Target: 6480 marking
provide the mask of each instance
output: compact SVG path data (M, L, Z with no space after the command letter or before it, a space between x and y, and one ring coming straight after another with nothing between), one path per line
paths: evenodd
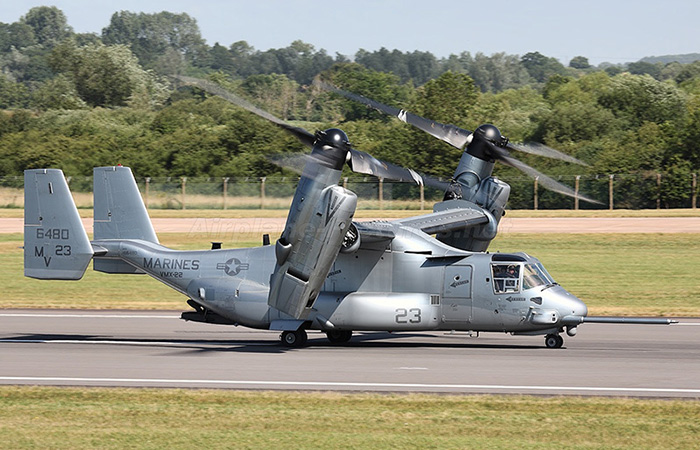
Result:
M39 239L69 240L69 229L57 228L48 228L50 229L36 228L36 238Z

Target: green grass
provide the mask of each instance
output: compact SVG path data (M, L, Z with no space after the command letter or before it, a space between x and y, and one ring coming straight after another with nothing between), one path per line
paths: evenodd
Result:
M87 448L154 448L427 448L552 449L569 448L592 449L651 449L696 448L700 425L700 401L682 401L556 397L413 395L387 395L320 393L287 393L201 390L14 387L1 387L0 392L0 430L3 448L21 449L28 448L82 449Z
M498 236L491 246L491 251L524 251L539 258L557 281L588 304L590 315L604 315L700 316L700 278L696 275L700 264L700 234L525 234L507 233ZM22 238L20 234L0 234L0 284L4 286L6 294L2 306L8 308L164 309L186 309L185 297L144 275L109 275L88 270L81 282L34 280L23 277ZM161 242L167 246L182 250L209 248L211 237L207 233L160 234ZM229 248L259 245L261 237L254 233L226 235L224 247Z

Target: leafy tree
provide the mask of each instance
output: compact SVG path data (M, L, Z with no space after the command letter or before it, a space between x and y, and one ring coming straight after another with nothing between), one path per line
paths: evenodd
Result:
M575 56L569 63L569 67L577 69L589 69L591 66L589 62L588 58L587 58L583 56Z
M379 50L371 53L361 48L355 55L355 61L369 69L381 72L392 73L400 78L401 82L405 82L412 81L416 84L422 84L430 79L440 73L440 68L437 60L434 55L428 52L423 52L417 51L404 53L396 49L391 51L383 47Z
M628 70L631 74L638 75L643 75L647 74L658 80L661 78L661 74L663 65L659 63L658 64L654 64L642 61L631 63L628 64Z
M479 94L473 81L468 75L446 72L439 77L428 82L418 90L416 99L411 105L409 110L421 116L444 123L451 123L466 129L475 129L469 127L470 119L470 113L478 99ZM403 158L408 162L409 167L430 168L432 173L444 177L451 177L461 156L461 151L428 135L420 130L410 127L404 135L406 154Z
M32 27L24 23L16 22L15 23L9 24L0 23L0 53L5 53L10 51L13 47L16 49L22 49L37 44L37 42Z
M461 67L460 72L464 71L471 77L482 92L499 92L507 89L520 87L525 85L531 81L529 74L521 63L517 56L497 53L487 56L479 51L473 58L469 52L463 52L456 60ZM450 58L454 63L455 59Z
M158 63L162 56L169 50L173 51L182 56L189 64L202 65L207 61L207 49L195 19L185 13L175 14L168 12L163 12L151 14L122 11L112 15L109 25L102 30L102 40L106 45L121 44L130 47L143 66L165 72Z
M215 70L223 71L229 73L233 73L235 69L235 63L232 55L227 48L221 45L217 41L210 51L210 58L211 62L210 67Z
M27 106L29 97L29 92L23 84L15 82L9 79L4 74L0 74L0 109L23 108Z
M666 121L679 119L684 113L685 99L682 91L671 85L656 80L649 75L640 75L620 74L612 79L609 85L599 98L599 103L610 110L617 116L627 121L634 126L640 126L644 121L648 121L660 124Z
M682 70L679 72L675 78L676 83L680 84L693 78L700 77L700 61L695 61L695 62L683 66Z
M309 84L316 74L331 67L334 62L333 58L327 55L325 50L316 51L313 45L297 40L284 49L270 49L264 52L255 52L244 42L237 43L235 49L231 48L236 62L242 61L244 66L249 64L249 68L242 68L236 65L238 74L245 76L256 74L282 74L301 84Z
M241 89L245 91L249 96L255 98L258 105L263 109L285 120L294 119L297 107L297 103L299 96L298 91L299 87L297 83L288 79L285 75L274 74L270 75L254 75L247 78L241 85Z
M61 10L54 6L41 6L30 9L26 15L20 18L20 23L28 26L32 29L34 36L39 44L51 47L64 39L70 37L73 33L73 29L68 25L66 16Z
M368 69L356 63L341 63L334 66L321 76L335 86L389 105L395 106L405 104L410 98L410 88L400 84L399 78L395 75ZM366 119L376 119L389 120L386 116L365 106L353 101L342 99L337 99L339 105L342 105L346 121Z
M554 58L544 56L538 52L531 52L521 56L521 62L526 69L530 76L538 82L543 83L551 76L555 74L565 74L565 68L559 61Z
M143 70L135 57L127 47L123 45L106 46L102 44L96 45L90 45L78 48L74 43L67 41L55 49L51 56L51 62L54 70L66 74L74 83L78 94L86 103L92 106L125 106L136 93L153 95L156 103L163 90L153 75Z
M75 84L67 77L63 75L59 75L54 78L41 83L37 89L31 93L31 103L32 107L42 110L57 109L64 109L69 110L86 108L87 104L80 98L76 90Z

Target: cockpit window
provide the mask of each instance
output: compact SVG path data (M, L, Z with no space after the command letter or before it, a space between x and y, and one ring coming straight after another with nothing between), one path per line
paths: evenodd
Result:
M555 283L551 276L542 265L540 262L536 264L525 264L523 272L523 289L527 290L539 286L549 285Z
M520 286L519 288L521 264L492 264L492 273L494 289L494 293L508 293L519 292Z

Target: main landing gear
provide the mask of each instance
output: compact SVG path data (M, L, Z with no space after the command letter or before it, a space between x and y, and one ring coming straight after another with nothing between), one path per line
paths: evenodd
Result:
M564 340L559 334L549 334L545 336L545 346L548 348L560 348L563 346Z
M281 333L280 338L282 344L287 347L292 348L297 348L306 345L308 338L307 332L303 329L299 329L295 331L285 331ZM352 331L348 330L334 330L326 332L327 337L331 344L341 344L346 343L352 338Z
M304 346L307 342L308 336L305 330L299 329L295 331L284 331L280 336L281 341L284 346L292 348L296 348Z
M348 330L333 330L331 331L327 331L326 334L329 341L333 344L338 344L347 343L351 339L352 335L352 331Z

